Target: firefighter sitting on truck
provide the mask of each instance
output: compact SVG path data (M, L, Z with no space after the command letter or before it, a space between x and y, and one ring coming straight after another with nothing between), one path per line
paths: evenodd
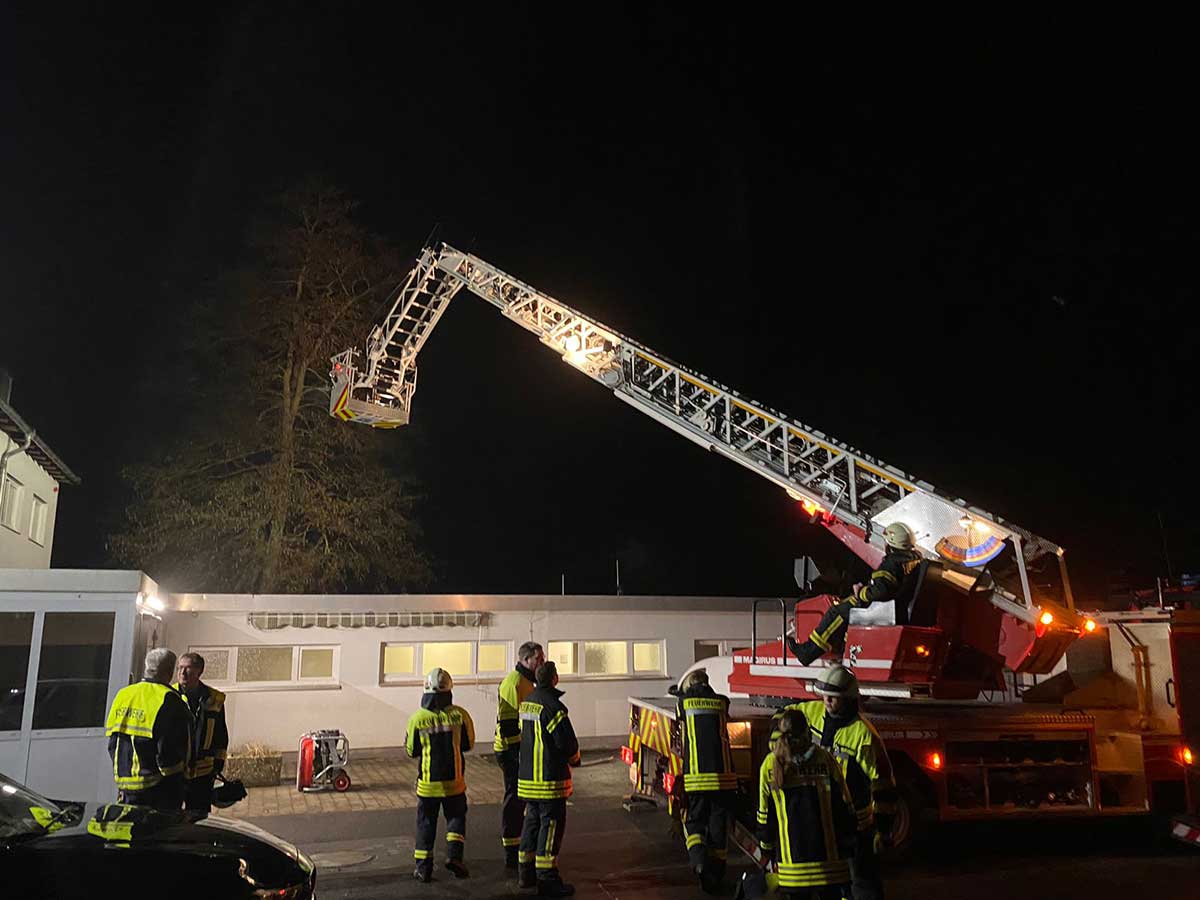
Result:
M897 624L905 624L908 607L914 598L919 582L922 557L915 549L915 538L910 528L903 523L895 522L885 528L883 535L887 550L879 568L873 572L869 582L849 597L829 608L803 644L786 635L788 646L800 663L807 666L826 653L833 652L840 656L843 651L850 609L895 600Z
M780 894L795 900L832 900L847 895L851 877L849 860L854 848L856 829L849 793L840 766L829 752L813 742L807 720L799 710L788 709L780 717L772 751L765 757L759 772L758 839L763 856L773 860ZM750 898L765 894L766 880L759 871L744 879L738 894Z
M467 804L463 754L471 749L475 738L472 719L465 710L452 704L452 677L444 669L434 668L428 673L420 709L408 719L405 749L409 756L420 760L416 785L417 797L417 824L414 845L415 879L428 884L432 879L433 862L432 855L436 836L439 807L446 819L447 856L444 866L458 878L468 877L469 872L463 860Z
M809 723L814 740L831 752L840 763L851 797L857 821L858 837L855 854L851 862L854 900L882 900L884 895L877 853L890 835L896 807L896 791L890 763L883 742L873 725L860 714L858 707L858 682L851 671L838 664L822 672L813 689L824 699L789 705L775 715L776 722L791 709L801 711Z
M702 668L689 673L680 684L677 696L677 720L683 725L683 783L687 800L684 826L689 862L705 892L716 893L725 874L728 824L736 803L737 776L733 765L728 732L729 698L714 692L710 685L706 670Z

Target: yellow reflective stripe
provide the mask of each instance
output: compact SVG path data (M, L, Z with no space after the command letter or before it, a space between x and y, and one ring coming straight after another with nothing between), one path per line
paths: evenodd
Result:
M153 738L152 730L138 726L127 724L117 725L106 729L106 736L110 736L115 733L120 734L125 734L132 737Z
M690 849L703 843L703 836L696 834L687 835L686 844L687 849Z
M559 710L550 720L545 727L547 733L553 733L556 728L566 716L566 710Z
M447 832L446 837L447 842L455 842L464 843L465 839L464 835L453 832Z
M778 826L783 862L787 863L791 862L790 834L786 809L785 798L782 790L773 790L772 795L774 801Z
M697 740L695 729L695 719L691 716L686 716L686 723L689 758L689 771L692 773L697 773L699 769L698 757Z
M532 851L524 851L518 850L518 863L526 864L534 861L535 857L535 853Z
M834 618L826 629L819 634L824 639L826 647L828 644L828 640L840 627L844 622L843 617L839 615Z
M897 580L893 574L885 570L880 570L873 572L871 576L872 580L877 579L885 579L889 581L893 584L897 584Z
M426 850L418 849L414 849L414 858L417 860L424 860L428 858L430 851Z
M160 772L165 777L184 772L185 767L185 763L182 761L174 765L165 767L160 767Z

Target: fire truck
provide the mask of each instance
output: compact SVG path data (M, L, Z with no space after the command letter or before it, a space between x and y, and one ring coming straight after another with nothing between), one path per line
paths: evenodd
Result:
M1084 615L1076 608L1062 548L1053 542L683 365L556 300L472 254L441 243L424 249L361 350L353 347L331 358L330 415L343 420L388 429L409 423L417 382L417 356L451 301L463 288L487 302L622 402L705 450L717 453L775 484L864 563L875 568L884 556L883 529L897 521L910 527L923 558L917 594L902 610L886 602L851 611L844 649L805 666L789 654L787 635L805 638L836 596L758 601L749 612L751 641L724 660L705 662L710 670L724 666L724 684L735 701L730 736L748 805L755 794L750 780L767 749L770 714L782 704L815 697L811 686L824 667L839 661L856 671L867 714L888 746L902 801L892 840L910 844L925 822L1018 817L1094 817L1170 812L1195 814L1200 787L1194 754L1200 751L1200 613L1163 607L1134 612ZM621 754L630 768L632 799L666 798L669 810L682 798L681 745L674 698L630 698L630 737ZM1181 817L1176 834L1200 838L1200 821ZM749 853L756 851L745 829L738 830Z

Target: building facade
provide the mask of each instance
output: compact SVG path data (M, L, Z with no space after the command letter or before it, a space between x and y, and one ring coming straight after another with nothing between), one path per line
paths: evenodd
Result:
M78 484L79 480L11 406L11 379L0 370L0 568L43 569L50 565L60 485Z

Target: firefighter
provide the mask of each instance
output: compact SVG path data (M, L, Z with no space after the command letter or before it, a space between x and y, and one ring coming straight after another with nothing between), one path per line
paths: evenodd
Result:
M828 751L813 742L807 720L799 710L785 710L778 723L778 736L760 768L757 822L760 847L765 857L773 859L780 894L795 900L827 900L844 897L851 879L849 861L855 842L855 821L847 786L838 763Z
M179 680L173 688L183 697L191 715L191 761L185 772L185 809L210 812L215 778L221 774L225 763L229 741L224 709L225 694L200 681L205 667L203 656L190 651L179 658Z
M535 671L545 660L542 645L531 641L525 643L518 649L516 666L500 684L498 694L497 725L493 747L497 761L503 770L504 791L501 809L501 834L506 868L516 869L518 865L518 853L526 804L518 796L518 774L521 738L521 726L518 712L520 705L535 688Z
M556 864L565 829L567 799L572 793L571 766L579 764L579 745L565 706L560 699L563 692L557 689L558 677L555 663L549 660L536 669L536 688L520 706L521 734L518 793L527 805L519 849L519 887L536 887L539 897L564 897L574 895L574 887L562 881Z
M920 577L921 555L916 551L914 535L907 525L896 521L886 527L883 534L887 550L879 568L872 573L869 583L842 601L829 607L803 645L790 636L785 637L789 648L802 665L808 665L824 654L832 651L840 656L843 651L850 609L867 606L875 602L896 601L897 625L906 621L908 607L915 596Z
M409 756L420 760L416 785L417 799L414 879L424 883L432 881L433 860L431 856L435 844L439 808L446 818L447 855L444 867L458 878L469 878L469 871L463 860L467 806L464 755L474 744L474 724L466 710L454 705L452 695L453 679L444 669L434 668L427 675L420 709L409 718L406 731L406 749Z
M677 721L683 723L683 783L687 800L684 827L689 862L706 892L717 893L725 872L727 849L727 828L736 803L737 776L733 766L728 731L729 699L711 689L706 669L697 669L686 676L680 684L677 696Z
M189 761L190 716L186 703L170 686L170 679L175 669L176 655L168 649L158 648L148 652L145 658L143 680L121 689L114 699L107 720L108 752L113 761L114 776L121 803L148 806L163 810L180 810L184 795L184 773Z
M790 705L776 715L777 720L788 710L800 710L809 722L814 740L834 755L841 765L855 811L858 833L855 854L851 862L854 900L882 900L884 893L877 855L891 833L897 798L892 769L883 743L876 729L859 711L857 679L850 670L837 664L822 672L813 688L823 699Z

